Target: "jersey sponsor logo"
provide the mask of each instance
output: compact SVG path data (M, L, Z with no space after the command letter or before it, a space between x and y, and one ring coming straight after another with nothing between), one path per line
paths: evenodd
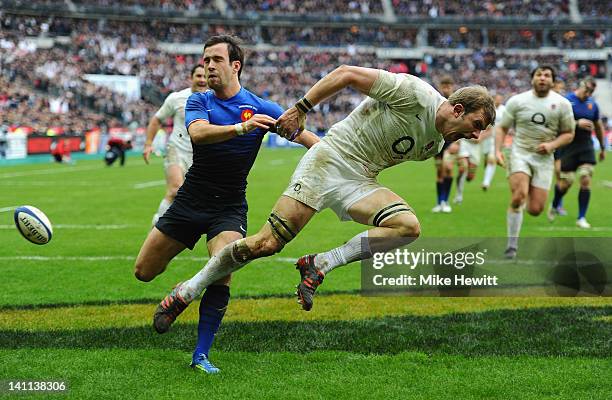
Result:
M593 104L589 103L587 107L588 107L589 110L592 110L593 108Z
M254 115L254 111L250 109L246 109L242 111L241 116L241 121L245 122L246 121L250 119Z
M552 110L555 110L556 108L556 104L552 104L551 107Z
M402 158L411 151L415 144L415 142L413 138L409 136L403 136L398 139L393 143L391 147L393 151L401 157L393 157L396 158Z
M539 113L534 113L531 118L531 122L532 122L539 125L543 125L546 123L546 119L544 115L545 114Z

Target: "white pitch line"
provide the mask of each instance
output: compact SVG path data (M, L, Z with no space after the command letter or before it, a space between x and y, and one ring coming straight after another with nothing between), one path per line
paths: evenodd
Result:
M15 210L18 206L9 206L11 207L6 207L0 208L0 212L6 212Z
M0 261L69 261L113 261L111 260L120 261L133 261L136 259L136 255L131 256L121 255L114 256L0 256ZM175 260L205 262L210 258L208 257L180 256L175 258ZM273 261L294 263L298 257L275 257L270 260Z
M42 175L53 174L69 172L76 172L101 169L101 167L95 167L92 166L88 167L71 167L64 169L58 168L50 169L46 169L27 171L0 174L0 178L22 177L25 176Z
M76 224L54 224L53 227L57 229L80 229L103 230L118 230L136 227L139 227L136 225L104 225L84 224L80 225ZM7 225L0 225L0 230L5 229L3 230L10 229L14 229L16 226L9 224Z
M148 182L138 183L134 185L134 189L142 189L150 187L158 186L162 186L165 185L166 181L164 180L158 180L156 181L152 181Z
M590 232L588 231L597 232L612 232L612 227L593 227L589 229L584 229L576 227L558 226L560 227L552 226L547 227L539 227L535 230L550 232L560 231L567 232L578 232L576 231L585 232Z

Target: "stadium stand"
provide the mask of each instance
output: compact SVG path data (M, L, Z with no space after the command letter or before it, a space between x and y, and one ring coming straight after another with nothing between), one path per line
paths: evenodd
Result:
M290 105L321 77L340 64L355 64L415 74L436 83L441 75L451 73L460 84L479 83L498 93L506 95L526 89L527 75L537 62L554 64L570 89L577 79L589 75L604 79L610 72L604 56L581 57L580 49L608 49L612 37L605 10L592 1L579 1L580 11L605 20L600 23L560 25L555 22L531 23L529 17L520 27L509 27L492 20L485 24L478 18L491 15L520 16L541 15L567 17L569 2L560 0L543 4L522 1L477 3L468 0L445 2L389 1L394 14L425 17L421 25L398 23L373 23L365 17L387 18L385 1L305 1L298 8L293 1L149 1L138 4L158 10L162 15L143 22L134 2L120 2L113 0L80 0L74 3L80 11L72 17L68 10L54 14L27 8L29 3L22 3L19 12L9 6L17 2L5 1L6 11L0 12L0 106L3 122L13 126L31 126L35 132L45 132L51 127L61 125L68 131L83 131L100 124L143 127L152 113L168 93L185 87L188 71L200 56L202 42L210 35L225 33L236 34L244 38L250 50L242 80L246 87L285 106ZM362 97L348 91L326 104L309 119L310 129L323 131L346 114ZM141 81L141 98L134 100L93 83L86 78L87 74L134 76ZM241 19L245 13L290 14L310 13L316 8L328 16L314 23L299 22L279 23L264 20ZM205 12L243 12L236 20L188 18L175 18L175 11L199 11L200 5ZM117 6L130 8L121 18L95 10L83 18L82 9ZM472 9L473 21L452 22L459 9ZM360 15L362 19L329 23L329 15L345 16L349 14ZM37 7L63 7L65 2L36 2ZM40 112L23 113L27 107Z

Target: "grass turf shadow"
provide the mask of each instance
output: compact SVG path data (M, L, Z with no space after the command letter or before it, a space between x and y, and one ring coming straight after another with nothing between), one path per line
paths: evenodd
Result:
M215 343L215 351L276 352L304 352L320 350L334 350L360 353L393 354L405 351L473 356L478 355L503 355L558 356L608 358L612 357L612 349L609 339L612 335L612 323L596 318L612 314L612 307L561 307L517 310L498 310L474 313L464 313L439 316L400 316L351 321L265 322L230 322L222 325ZM167 335L158 335L150 327L79 330L28 331L0 330L0 349L35 348L65 348L76 349L109 348L144 349L167 348L191 351L196 339L196 328L194 324L176 325Z

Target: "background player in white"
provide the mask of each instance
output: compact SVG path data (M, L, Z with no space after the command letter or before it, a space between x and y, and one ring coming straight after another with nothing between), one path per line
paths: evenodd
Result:
M348 117L332 126L327 136L309 150L299 163L287 188L274 207L268 221L257 234L235 242L227 246L190 280L179 285L177 293L168 295L160 305L166 311L159 318L171 323L203 289L216 280L240 268L253 259L278 253L303 228L316 212L330 207L342 220L351 220L374 227L357 235L342 246L324 253L301 257L297 263L301 278L297 294L303 308L308 311L312 306L314 292L326 274L336 267L355 261L371 257L371 251L383 251L385 246L396 246L391 239L376 248L362 247L362 238L417 238L420 233L420 224L411 207L399 196L376 181L376 176L384 169L408 160L419 161L432 157L439 152L445 140L452 141L465 137L476 138L495 118L494 104L486 89L478 86L459 89L447 101L428 84L414 76L361 67L341 66L316 83L295 106L287 110L278 120L278 131L286 137L299 133L304 127L307 112L319 103L349 86L368 96Z
M200 64L191 69L191 87L169 94L160 109L149 121L143 155L144 160L148 165L153 148L153 142L156 135L162 126L162 122L169 117L173 117L173 130L167 142L164 164L166 183L166 192L152 221L153 227L160 216L164 214L176 196L177 191L183 183L185 175L192 164L193 152L191 141L185 127L185 105L188 97L195 92L205 92L208 88L206 80L204 66Z
M481 188L486 191L490 186L495 173L497 162L495 154L495 128L492 127L486 131L481 140L481 146L482 152L485 157L486 165ZM503 102L504 99L502 95L498 94L494 96L496 111L496 115L495 126L499 126L505 109Z
M453 162L448 161L450 152L456 153L458 149L457 142L445 142L440 152L434 156L436 171L436 187L437 201L436 205L431 211L435 213L449 213L453 210L448 203L450 192L452 187L453 173ZM455 80L449 75L445 75L440 80L437 86L438 91L447 99L455 90Z
M462 139L458 141L459 149L456 155L456 160L459 167L456 188L456 193L453 202L460 205L463 201L463 194L466 181L469 182L473 180L475 176L477 168L480 163L481 155L480 144L478 140L468 139Z
M516 258L518 240L523 218L523 209L526 204L529 215L538 216L544 208L554 172L553 152L558 148L571 142L574 136L574 122L571 104L562 96L551 90L555 79L555 70L550 66L544 65L536 68L531 73L532 89L511 97L506 104L506 109L497 132L495 144L498 163L504 167L505 161L501 148L508 130L514 126L515 130L508 167L511 199L507 214L507 226L508 242L505 254L507 258Z

